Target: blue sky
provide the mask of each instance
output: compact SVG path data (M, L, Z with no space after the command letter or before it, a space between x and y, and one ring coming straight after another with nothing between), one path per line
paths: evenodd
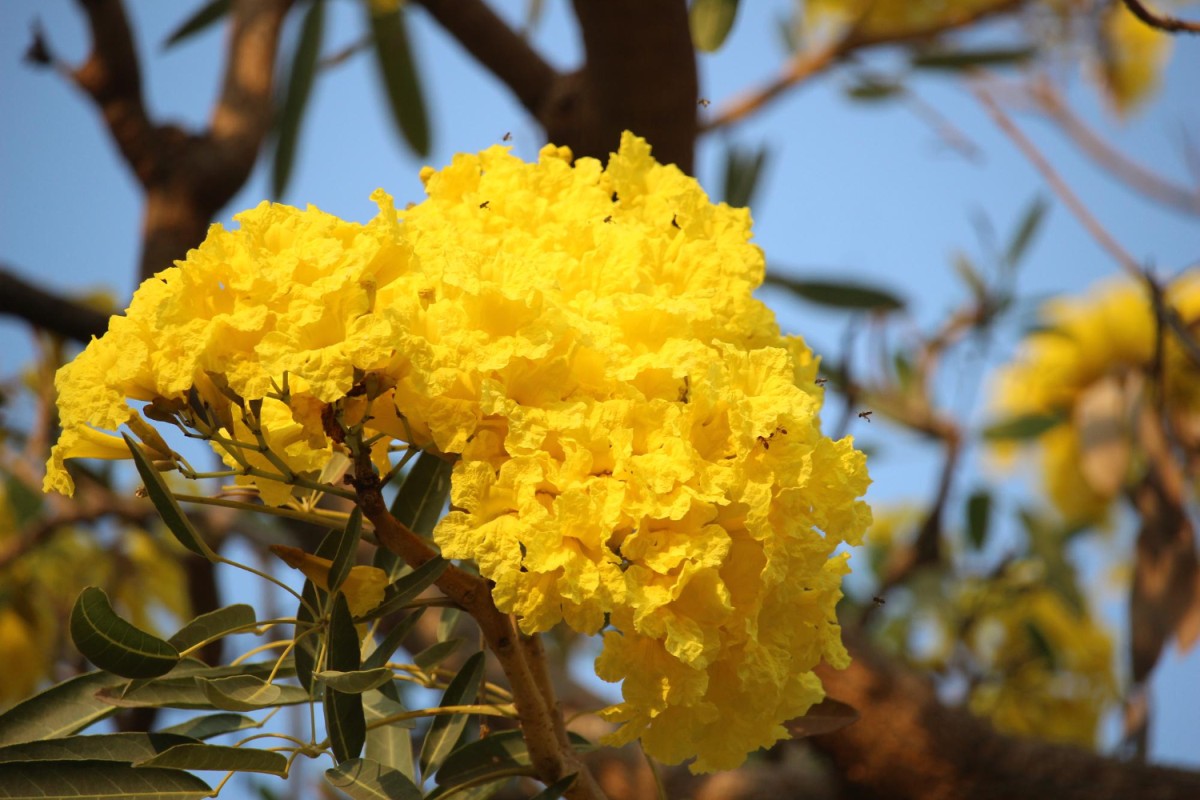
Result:
M1050 196L1037 174L958 82L930 75L911 84L920 100L952 122L984 155L972 161L946 147L928 123L901 104L851 104L843 95L848 76L836 72L794 91L748 121L702 140L698 170L701 181L715 194L724 143L767 144L772 154L754 209L756 239L773 263L828 277L849 277L899 293L909 299L917 324L929 329L967 295L949 265L954 249L980 255L974 216L989 218L1003 241L1035 194ZM0 261L64 293L106 288L122 305L134 288L141 197L87 99L53 73L21 64L32 21L39 18L56 53L72 62L86 55L86 30L74 3L8 0L0 29L0 235ZM315 205L346 218L365 220L375 213L368 195L382 185L401 203L420 200L419 163L401 145L384 110L371 59L361 56L322 76L317 83L286 203ZM500 83L483 71L419 9L410 15L432 115L434 150L427 163L444 165L455 152L480 150L510 133L516 153L532 158L542 144L537 129ZM1017 120L1113 235L1132 253L1169 275L1200 259L1200 223L1141 199L1092 166L1049 126L1029 116ZM1189 181L1181 144L1185 130L1200 147L1200 112L1193 81L1200 72L1200 42L1180 39L1162 93L1145 113L1122 123L1113 117L1086 78L1064 66L1073 107L1107 139L1174 180ZM155 117L202 125L217 90L223 31L216 29L164 54L164 36L200 1L128 3L142 54L147 103ZM717 110L727 98L767 81L784 63L774 20L791 4L775 0L751 5L721 53L701 60L701 93ZM1053 201L1049 217L1019 277L1022 295L1072 293L1119 271L1061 205ZM1185 659L1168 652L1158 676L1154 752L1162 760L1200 764L1200 692L1194 687L1200 659L1195 651ZM872 501L929 498L938 462L912 437L880 423L859 423L853 432L874 447ZM803 334L819 350L837 346L845 318L765 292L787 330ZM571 67L580 53L566 2L549 2L534 40L556 66ZM363 28L360 3L332 2L326 40L329 51L357 39ZM12 375L29 352L23 327L0 319L0 374ZM943 386L954 409L979 422L978 393L968 390L983 365L964 362L960 383ZM263 162L221 218L258 203L268 195L269 171ZM522 18L526 0L505 0L492 4L512 21ZM971 477L958 485L960 495L972 489Z

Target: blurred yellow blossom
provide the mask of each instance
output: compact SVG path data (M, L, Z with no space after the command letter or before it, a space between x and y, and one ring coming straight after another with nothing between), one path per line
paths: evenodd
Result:
M134 401L152 401L146 415L178 414L199 428L270 504L291 503L301 481L313 484L344 447L330 429L333 420L361 420L377 466L388 468L386 444L412 445L455 457L450 511L433 533L446 558L473 560L494 586L494 602L531 634L564 622L584 634L605 633L597 674L623 684L624 701L604 713L622 725L611 741L642 739L649 753L668 762L697 756L696 771L735 767L752 750L788 736L782 724L824 697L812 670L822 660L841 667L847 662L834 612L847 557L833 553L842 543L859 544L871 517L861 497L869 483L864 458L849 438L834 442L820 433L817 360L801 339L782 336L771 312L751 295L764 276L763 254L751 243L749 212L710 202L695 180L654 160L645 141L627 133L607 165L548 145L535 163L524 163L499 146L421 172L429 199L399 212L382 190L373 196L381 213L363 226L317 211L265 204L239 215L235 231L217 225L187 260L142 284L127 314L57 378L65 430L89 424L112 431L131 417ZM58 450L46 486L70 487Z

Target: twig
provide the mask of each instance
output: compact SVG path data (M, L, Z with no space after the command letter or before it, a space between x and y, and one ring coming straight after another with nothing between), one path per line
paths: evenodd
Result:
M95 309L41 289L17 276L8 265L0 263L0 314L11 315L29 322L39 328L86 344L94 336L101 336L107 331L109 316Z
M1019 129L982 86L976 84L971 86L971 90L998 126L1006 133L1041 174L1048 184L1091 235L1130 276L1140 280L1143 273L1137 261L1111 236L1058 174L1036 147Z
M1156 29L1171 33L1184 32L1194 34L1200 34L1200 22L1192 22L1152 12L1139 0L1124 0L1124 4L1129 11L1142 22Z

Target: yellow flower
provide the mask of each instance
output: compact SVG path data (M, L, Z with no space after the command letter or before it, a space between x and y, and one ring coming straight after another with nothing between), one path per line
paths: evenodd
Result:
M1128 113L1151 97L1157 90L1161 75L1171 54L1172 36L1168 33L1158 30L1136 18L1123 4L1114 4L1107 9L1101 24L1100 77L1116 110L1121 113Z
M498 146L421 173L429 198L400 212L381 190L373 196L381 212L366 226L345 222L317 210L265 204L238 216L237 231L217 226L188 260L145 283L114 331L139 345L110 378L101 367L117 361L106 335L59 377L66 428L130 414L127 398L203 411L228 464L246 463L265 503L286 504L297 490L289 472L313 482L346 453L329 428L333 419L363 420L379 468L387 469L387 445L412 445L455 456L450 511L433 537L447 558L473 560L494 586L494 602L531 634L563 622L587 635L608 626L598 670L606 680L624 680L625 701L607 713L623 725L616 740L642 738L650 753L671 762L696 756L695 770L737 766L750 751L786 735L782 724L824 696L811 670L821 661L846 663L834 612L846 560L833 552L843 543L858 544L869 522L865 460L849 439L833 442L820 431L817 360L800 338L782 336L771 312L752 296L765 274L763 254L751 242L749 212L710 202L695 180L654 160L645 141L627 133L606 166L548 145L535 163L525 163ZM274 459L257 450L260 433Z

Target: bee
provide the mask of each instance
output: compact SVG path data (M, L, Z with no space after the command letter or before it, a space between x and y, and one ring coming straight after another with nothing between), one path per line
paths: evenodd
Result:
M512 137L512 133L511 132L507 132L502 136L502 141L506 142L511 141Z
M866 411L862 411L857 414L859 418L868 421L866 422L871 422L871 416L873 413L873 411L868 410Z
M677 219L677 215L673 214L671 222L672 226L677 229L681 229L681 227L678 223Z
M886 600L879 596L874 596L872 599L873 604L878 607L886 604Z
M699 98L697 103L700 107L707 108L711 105L711 101L705 98Z
M820 377L815 380L816 386L824 386L827 384L829 379L824 377Z
M607 215L603 220L604 223L606 223L610 224L614 221L612 215Z
M488 209L490 205L490 200L486 200L479 204L479 208L482 209Z

